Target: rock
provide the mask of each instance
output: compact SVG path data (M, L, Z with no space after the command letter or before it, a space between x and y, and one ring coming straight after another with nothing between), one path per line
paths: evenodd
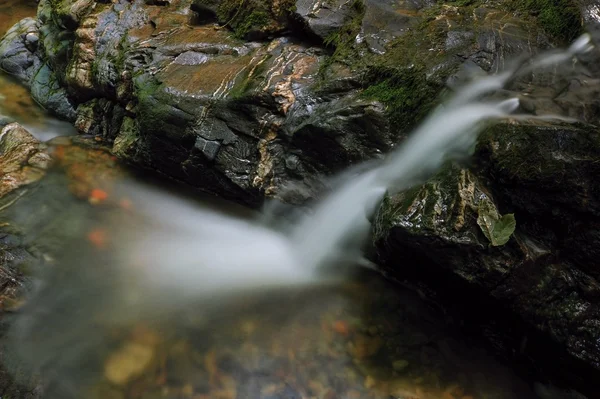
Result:
M8 211L27 194L29 187L40 180L45 174L50 164L50 158L47 152L47 147L36 139L19 124L11 122L4 125L0 122L0 190L0 307L0 335L5 339L6 327L11 320L9 312L18 310L22 304L24 292L30 288L30 283L24 275L25 268L31 267L39 262L39 254L33 251L27 240L22 236L22 232L6 220L11 220L7 215ZM1 365L0 372L1 389L7 394L32 399L41 397L41 387L38 379L24 373L16 378L11 374L13 370L7 370L6 364ZM7 360L6 349L3 345L0 349L0 356Z
M109 382L118 386L124 386L133 379L141 375L150 365L154 357L154 350L151 346L133 342L125 344L119 351L109 356L105 364L104 375Z
M34 53L37 46L33 46L29 38L38 37L39 22L33 18L26 18L15 25L5 34L0 44L0 68L10 74L14 76L22 83L28 85L30 84L36 70L39 68L40 60Z
M515 207L535 216L540 216L548 212L560 212L559 209L567 209L573 212L583 212L595 216L600 216L600 203L594 202L594 193L600 190L595 180L597 171L596 161L600 155L600 148L597 129L592 126L531 123L529 124L500 124L488 129L480 138L476 155L482 167L482 173L494 177L494 185L501 190L503 197Z
M533 51L546 45L543 36L526 31L531 26L513 17L508 18L511 32L505 37L493 22L497 19L507 20L507 13L484 9L436 6L426 1L392 4L378 0L343 2L291 1L269 2L250 0L240 9L238 1L184 0L169 2L142 2L92 3L85 1L41 1L37 19L20 23L2 42L2 47L18 49L20 67L13 71L32 87L34 99L56 114L75 123L80 131L113 143L113 151L124 159L234 200L258 206L266 196L298 205L316 197L324 185L323 177L339 171L349 164L381 156L432 107L444 81L465 59L486 71L499 68L511 54ZM337 49L330 58L324 45L306 43L306 28ZM472 23L479 27L477 35L460 27ZM0 53L0 62L11 62L10 53ZM414 67L399 70L397 66L412 63L411 58L417 61ZM572 96L568 103L575 104L582 96ZM419 50L425 47L433 50L425 54Z
M229 27L235 32L235 36L249 40L258 40L271 38L275 35L280 34L290 29L290 19L293 13L295 7L294 0L281 0L272 2L261 0L248 0L242 3L236 0L217 1L213 0L194 0L192 4L192 10L198 12L200 21L209 21L214 18L221 24Z
M305 22L308 26L311 32L323 40L328 40L349 21L357 16L363 17L364 10L362 2L354 1L334 0L330 1L314 0L296 0L296 12Z
M431 179L426 184L384 199L383 203L376 216L374 227L375 240L381 248L381 254L385 257L389 256L393 257L402 253L402 248L410 249L410 253L426 253L438 263L469 281L485 284L485 289L491 289L504 280L511 270L524 263L529 257L526 247L514 238L503 246L493 246L477 222L482 209L491 209L498 214L497 206L489 191L472 172L451 164Z
M597 128L589 125L535 124L504 124L493 127L483 134L478 145L477 156L482 173L493 178L493 188L511 209L515 210L518 220L520 215L532 235L541 236L548 245L563 251L585 271L596 279L600 278L600 272L592 265L598 254L593 243L599 227L600 205L596 199L600 188L595 177L598 172L597 160L600 155L600 145Z
M394 371L401 372L405 370L409 365L409 362L406 360L401 359L399 360L395 360L392 365Z
M357 40L366 43L370 51L374 53L381 54L385 53L388 47L394 39L406 33L417 25L420 19L418 13L432 6L431 2L424 1L404 2L395 1L391 2L383 0L366 0L364 15L361 22L361 30Z
M0 43L0 68L14 76L23 84L31 88L32 97L41 105L62 119L73 121L75 116L75 111L65 88L60 85L58 78L49 64L43 62L38 43L40 39L40 27L39 22L32 18L26 18L11 28ZM45 47L49 44L44 42Z
M31 82L31 95L34 100L48 109L55 115L67 121L74 121L76 114L72 104L68 97L66 90L60 85L56 76L47 64L43 64L35 74Z
M0 182L0 198L13 191L23 186L30 184L39 180L44 176L46 169L50 166L51 160L49 155L46 151L46 146L40 142L22 127L16 123L12 123L5 126L0 133L0 170L2 170L2 176Z
M379 253L379 259L388 274L400 279L429 264L440 273L437 278L451 275L455 291L461 283L470 289L470 296L486 293L503 306L507 306L537 331L549 336L558 347L565 348L570 357L562 361L578 373L582 370L580 361L600 371L600 351L591 337L600 335L600 306L597 300L600 288L594 269L577 262L579 251L555 251L559 244L546 236L552 234L550 229L541 233L541 227L531 220L531 215L509 205L504 205L515 212L516 230L505 245L493 246L478 223L482 210L490 207L499 213L498 198L507 199L507 193L515 191L515 185L504 191L496 188L497 176L492 182L493 190L488 189L474 173L456 166L449 166L421 186L386 198L378 212L374 226L374 237ZM555 371L574 384L589 390L590 386L573 374L562 369ZM522 134L517 137L495 136L497 140L506 139L511 152L518 148L520 140L527 140ZM529 161L524 163L520 157L519 168L531 169L541 173L545 170L530 160L535 150L530 148ZM489 136L484 135L482 145L486 145ZM501 146L493 144L494 151L498 151Z

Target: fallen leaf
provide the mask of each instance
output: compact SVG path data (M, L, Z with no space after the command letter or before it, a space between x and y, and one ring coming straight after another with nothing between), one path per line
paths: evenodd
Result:
M489 198L484 198L479 205L477 223L486 237L490 242L492 246L501 246L507 243L516 228L516 222L514 214L507 214L500 217L493 202Z
M89 196L89 202L95 205L104 202L108 197L108 195L106 191L97 188L92 190Z

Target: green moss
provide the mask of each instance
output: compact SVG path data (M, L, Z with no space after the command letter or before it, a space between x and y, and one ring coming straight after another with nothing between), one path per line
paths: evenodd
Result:
M219 3L216 9L217 18L223 25L231 29L236 37L242 39L253 39L273 34L286 28L290 17L294 13L296 8L294 0L282 0L276 6L272 1L266 0L224 0ZM205 2L209 7L215 0L200 0L197 2L201 4Z
M461 7L465 7L477 5L479 3L481 3L481 1L475 0L455 0L447 2L454 6Z
M509 8L518 12L525 13L529 16L535 18L542 29L553 39L563 43L567 43L572 41L583 32L581 16L577 3L573 0L512 0L509 4Z
M153 127L158 126L162 126L164 122L163 118L166 114L166 110L161 109L163 106L155 99L156 93L161 89L161 84L155 80L142 75L138 77L134 78L134 91L138 104L138 120L145 126Z
M384 67L380 66L372 67L367 72L364 83L366 87L362 94L363 98L378 100L387 106L392 124L402 131L409 129L421 120L435 106L438 94L443 87L435 82L427 80L424 68L414 65L410 67Z
M71 14L71 8L72 4L70 1L62 0L50 0L50 7L52 11L52 18L57 26L63 27L71 31L75 31L77 27L77 21L74 20Z
M240 99L256 91L258 86L258 82L262 82L264 80L267 69L267 60L273 56L270 54L266 54L261 60L254 64L250 68L246 68L244 73L239 78L234 86L229 93L229 97L233 99Z
M366 11L366 7L363 0L353 0L351 7L353 16L339 29L330 35L325 39L324 44L335 49L332 55L323 66L325 68L336 62L350 64L360 57L357 57L357 50L355 44L356 35L361 31L362 21Z
M264 11L254 11L240 23L236 26L235 31L235 35L239 38L243 38L247 36L251 31L260 31L267 27L271 21L270 17L268 13Z
M126 62L126 56L128 49L128 37L126 33L122 37L117 48L117 52L118 52L116 57L113 61L119 75L127 69Z

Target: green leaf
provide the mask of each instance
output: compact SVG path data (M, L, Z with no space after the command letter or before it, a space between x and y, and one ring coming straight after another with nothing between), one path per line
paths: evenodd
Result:
M477 222L483 233L490 242L492 246L501 246L506 244L515 230L516 226L516 222L514 214L508 214L501 217L498 213L495 206L491 200L484 198L480 204L478 210L478 217Z
M516 220L513 214L506 214L499 219L494 225L493 233L491 242L493 246L501 246L507 243L514 232L516 227Z

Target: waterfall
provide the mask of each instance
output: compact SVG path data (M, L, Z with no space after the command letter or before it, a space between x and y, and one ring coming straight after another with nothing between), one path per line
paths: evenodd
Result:
M102 256L83 258L77 247L60 266L65 272L51 271L38 288L11 329L9 344L20 358L31 364L58 370L66 364L73 368L97 342L98 326L127 325L148 319L156 320L177 311L180 307L194 303L211 306L232 295L279 287L324 283L337 280L335 276L324 278L319 270L330 262L352 260L360 255L359 250L349 251L346 245L351 239L355 247L367 238L370 228L369 218L387 191L404 190L423 181L449 159L466 156L475 143L478 134L488 123L511 117L516 119L549 118L513 114L519 107L519 99L488 100L484 98L501 89L515 77L551 63L567 61L590 48L589 35L584 35L565 51L542 55L499 75L482 78L467 85L442 104L402 143L381 162L369 164L344 175L338 188L317 203L313 210L287 229L268 228L254 221L214 212L160 191L129 182L120 189L135 203L135 221L113 221L115 227L128 226L116 234L114 250Z
M368 206L379 201L388 190L400 191L422 182L439 168L444 161L457 157L465 157L475 143L478 134L485 126L485 122L492 122L512 116L516 119L568 119L555 116L536 117L529 115L511 115L519 106L519 100L515 98L499 101L482 101L482 96L492 94L505 86L508 81L537 68L567 61L576 55L591 50L590 37L586 34L577 39L567 50L543 54L524 67L518 66L499 75L486 77L468 84L428 117L404 143L389 155L383 164L359 175L349 178L345 185L318 204L313 214L305 218L294 230L292 237L292 245L298 259L302 260L303 266L316 268L344 252L341 246L350 236L356 241L357 235L366 237L368 231L367 216L376 210Z

